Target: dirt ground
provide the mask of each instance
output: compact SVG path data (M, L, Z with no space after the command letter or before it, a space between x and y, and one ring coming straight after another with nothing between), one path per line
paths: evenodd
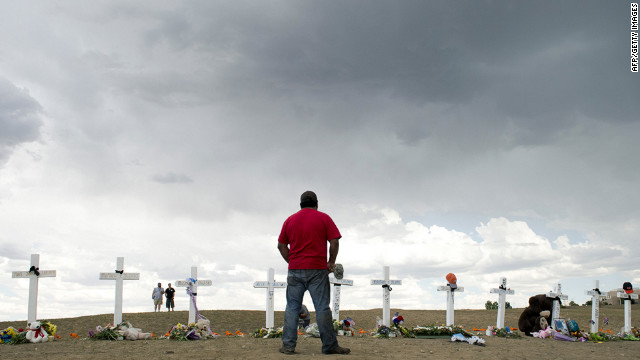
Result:
M204 341L182 342L166 340L130 341L94 341L86 339L89 330L95 329L96 325L105 325L113 320L112 313L93 316L48 320L57 325L62 339L42 344L0 345L0 359L11 359L31 357L50 359L112 359L116 358L135 359L177 359L187 357L193 359L261 359L302 358L322 356L320 339L299 337L296 355L289 356L278 353L281 339L257 339L249 337L231 337L223 335L219 338ZM556 358L640 358L640 342L622 341L599 343L566 342L549 339L487 337L482 333L486 343L484 347L462 343L451 343L448 338L428 339L413 339L403 338L381 339L369 337L339 337L340 346L352 348L348 359L373 359L377 358L400 359L434 358L477 359L540 359L542 354L552 354ZM248 334L265 324L265 312L260 311L214 310L201 313L211 321L214 332L221 334L238 330ZM184 311L168 313L138 313L124 314L123 319L146 332L153 332L159 337L179 322L185 323L189 315ZM455 323L472 332L472 328L485 328L496 323L496 310L457 310L455 314ZM419 325L441 325L445 319L445 311L391 309L398 312L404 317L407 328ZM356 328L373 329L376 325L376 317L381 315L381 309L351 311L342 309L341 318L351 317L356 323ZM604 327L616 332L624 325L623 307L618 306L603 306L601 310L601 320L607 317L610 324ZM569 307L561 310L561 317L576 320L582 329L589 329L590 307ZM515 327L522 309L508 309L505 316L505 325ZM9 326L24 327L25 321L15 322L0 322L0 330ZM283 324L283 312L275 312L275 324ZM77 333L82 339L70 338L69 333ZM633 309L637 311L640 307L634 305ZM633 325L638 326L637 320Z

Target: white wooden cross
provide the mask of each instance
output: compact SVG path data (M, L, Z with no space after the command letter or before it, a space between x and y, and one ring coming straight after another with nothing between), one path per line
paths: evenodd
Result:
M331 276L330 283L333 284L333 294L332 298L333 300L332 315L334 320L339 320L340 302L341 286L344 285L349 286L353 286L353 280L347 279L337 279Z
M496 328L500 329L504 328L504 322L506 302L506 295L512 295L516 292L513 290L506 288L507 280L504 276L500 280L500 284L498 288L494 288L490 290L490 293L495 293L499 294L498 307L497 321Z
M624 318L625 322L624 329L627 334L631 332L631 299L638 299L638 294L632 293L628 294L622 289L618 289L617 296L619 298L624 299Z
M286 282L276 282L274 279L274 269L269 267L268 272L268 281L258 281L254 282L253 287L256 288L267 288L266 301L266 328L270 329L274 327L274 288L286 288L287 284Z
M38 279L41 277L56 277L56 270L39 270L39 254L31 254L31 263L29 271L12 271L12 278L30 278L29 291L28 314L28 324L29 324L37 320L37 308L38 286Z
M384 280L371 280L370 285L382 285L383 305L383 325L389 327L390 325L390 293L392 289L390 285L402 285L402 280L390 280L390 273L389 266L383 266L383 270Z
M114 273L99 273L99 280L115 280L116 284L115 296L115 300L114 321L113 325L116 326L122 322L122 314L123 292L123 280L139 280L139 273L124 273L123 266L124 268L124 257L117 257L116 269Z
M440 291L447 291L447 300L446 321L446 326L450 326L454 325L454 292L463 292L465 287L458 287L452 288L449 284L445 286L439 286L437 290Z
M212 286L212 280L198 280L197 275L197 266L191 266L191 278L184 280L179 280L174 282L176 287L185 287L188 295L189 295L189 314L188 323L196 323L196 314L199 313L197 306L197 286Z
M554 298L553 303L552 317L551 321L551 325L554 330L558 330L556 328L555 319L560 319L560 306L561 300L568 300L568 295L563 294L561 290L561 284L557 283L555 287L555 292L550 292L546 294L547 297Z
M592 314L590 326L590 333L597 333L599 328L599 304L602 299L608 299L611 297L600 292L599 287L599 280L595 280L595 288L591 290L585 291L585 295L591 295L592 307Z

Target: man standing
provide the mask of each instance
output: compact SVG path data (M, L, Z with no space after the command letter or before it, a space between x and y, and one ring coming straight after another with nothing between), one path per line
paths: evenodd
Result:
M166 305L167 311L174 311L174 299L175 289L173 288L169 282L168 287L165 291L166 301Z
M316 312L316 319L322 343L322 352L326 354L348 354L351 349L339 347L332 321L332 313L329 306L330 298L330 292L329 273L334 271L336 258L338 254L340 233L333 221L327 214L317 211L318 203L316 194L311 191L306 191L301 195L300 202L301 210L289 217L284 223L278 239L278 248L283 258L288 264L288 271L286 295L287 299L282 341L284 345L278 350L285 354L294 354L297 341L297 328L299 316L305 291L309 290ZM327 262L327 241L329 245L329 258Z
M162 298L164 293L164 289L161 287L161 283L158 283L158 287L154 288L152 294L152 298L154 302L154 312L158 311L159 313L161 310L162 302Z

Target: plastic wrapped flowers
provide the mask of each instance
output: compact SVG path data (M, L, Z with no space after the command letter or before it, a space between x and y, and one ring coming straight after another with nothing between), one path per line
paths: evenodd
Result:
M57 326L47 320L42 320L41 323L41 328L45 330L47 333L49 337L49 341L53 340L56 338Z
M123 323L116 326L112 326L109 324L104 327L100 326L101 325L96 326L96 331L90 330L88 335L91 340L111 340L109 341L118 340L123 340L123 336L117 332L120 325L127 325Z
M333 320L333 328L337 335L354 336L355 332L353 326L355 325L355 321L349 317L344 320L340 321L336 319ZM314 332L318 332L318 336L313 336L316 334L312 334L306 333L315 337L319 337L319 331L317 331L317 324L313 323L315 324Z
M307 336L317 338L321 337L320 336L319 329L317 323L312 323L304 329ZM337 321L334 321L334 330L337 331L336 329L336 325Z
M182 341L195 340L199 340L202 338L196 332L194 328L179 323L172 327L169 333L170 333L169 339L171 340Z
M484 339L480 338L477 336L466 337L460 333L457 333L452 336L451 341L452 342L468 342L469 344L474 345L485 346L485 342Z
M16 330L16 329L12 327L8 327L0 332L0 344L14 344L27 342L25 335L26 335L26 332L22 331L23 329Z

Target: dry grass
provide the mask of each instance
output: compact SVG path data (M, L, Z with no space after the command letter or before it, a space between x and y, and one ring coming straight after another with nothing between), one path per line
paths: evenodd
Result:
M183 343L166 340L127 342L116 342L81 340L70 338L68 333L76 333L83 337L98 325L104 325L113 321L112 313L92 316L49 320L57 326L63 338L48 344L0 345L0 358L13 358L38 355L47 358L166 358L180 358L187 356L194 358L254 358L271 359L282 358L277 350L280 345L280 339L261 339L230 337L223 337L213 340ZM421 358L428 356L462 358L539 358L540 351L565 351L573 353L575 358L614 357L640 357L640 342L620 342L600 344L565 343L559 341L528 338L518 339L486 338L487 346L481 347L458 343L451 343L446 339L427 340L419 339L382 339L353 337L355 338L340 338L341 345L352 347L353 353L349 358ZM213 330L221 334L238 330L248 334L265 324L265 311L206 310L201 313L211 321ZM186 323L188 316L186 310L167 313L126 313L123 318L146 332L153 332L160 337L178 322ZM495 325L497 310L456 310L454 323L469 330ZM420 325L439 325L445 321L445 310L410 310L392 309L392 313L398 310L404 318L406 327ZM341 311L341 318L348 316L355 320L357 328L372 329L376 327L376 317L381 316L381 309ZM624 325L623 306L603 306L601 310L600 320L608 316L610 329L617 331ZM575 319L583 329L588 329L591 312L590 307L569 307L561 310L561 317ZM298 357L321 355L319 339L307 339L301 337L297 346ZM505 326L517 327L517 321L522 309L508 309L505 316ZM12 322L0 322L0 329L10 326L24 327L25 321ZM275 324L283 324L283 312L275 312ZM634 304L633 309L640 309Z

